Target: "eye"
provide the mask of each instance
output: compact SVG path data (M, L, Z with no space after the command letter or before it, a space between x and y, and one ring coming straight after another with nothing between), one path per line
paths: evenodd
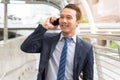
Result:
M69 20L73 18L70 16L67 17L68 21Z
M62 19L65 17L61 16L59 17Z

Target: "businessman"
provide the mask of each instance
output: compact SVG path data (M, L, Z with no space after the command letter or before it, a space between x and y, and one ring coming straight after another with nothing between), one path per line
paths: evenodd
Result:
M44 24L39 24L38 26L32 34L25 40L21 46L21 50L28 53L40 53L39 71L38 72L37 80L77 80L81 79L79 77L82 72L83 78L82 76L83 80L93 80L93 63L94 65L93 52L92 45L89 43L82 40L77 36L76 31L77 26L80 24L81 12L80 8L77 5L73 4L67 4L60 13L59 22L59 24L55 25L52 23L58 19L56 17L52 17L48 18L47 19ZM59 33L48 33L47 30L51 29L55 29L59 26L60 26L61 32Z

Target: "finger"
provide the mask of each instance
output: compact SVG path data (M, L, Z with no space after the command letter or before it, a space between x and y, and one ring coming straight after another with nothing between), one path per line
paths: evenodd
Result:
M55 17L50 17L50 22L54 22L57 18Z

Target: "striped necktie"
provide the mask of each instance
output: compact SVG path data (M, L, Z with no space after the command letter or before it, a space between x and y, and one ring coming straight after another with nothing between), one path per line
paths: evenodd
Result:
M67 38L63 37L65 38L63 38L65 43L64 44L61 55L60 60L58 72L57 76L57 80L64 80L65 74L65 69L66 63L66 59L68 51L68 41L69 43L71 39Z

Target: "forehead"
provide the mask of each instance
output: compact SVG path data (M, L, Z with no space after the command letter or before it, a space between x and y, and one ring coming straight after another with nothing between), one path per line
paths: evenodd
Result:
M70 16L76 16L76 11L72 9L66 8L61 11L61 15Z

